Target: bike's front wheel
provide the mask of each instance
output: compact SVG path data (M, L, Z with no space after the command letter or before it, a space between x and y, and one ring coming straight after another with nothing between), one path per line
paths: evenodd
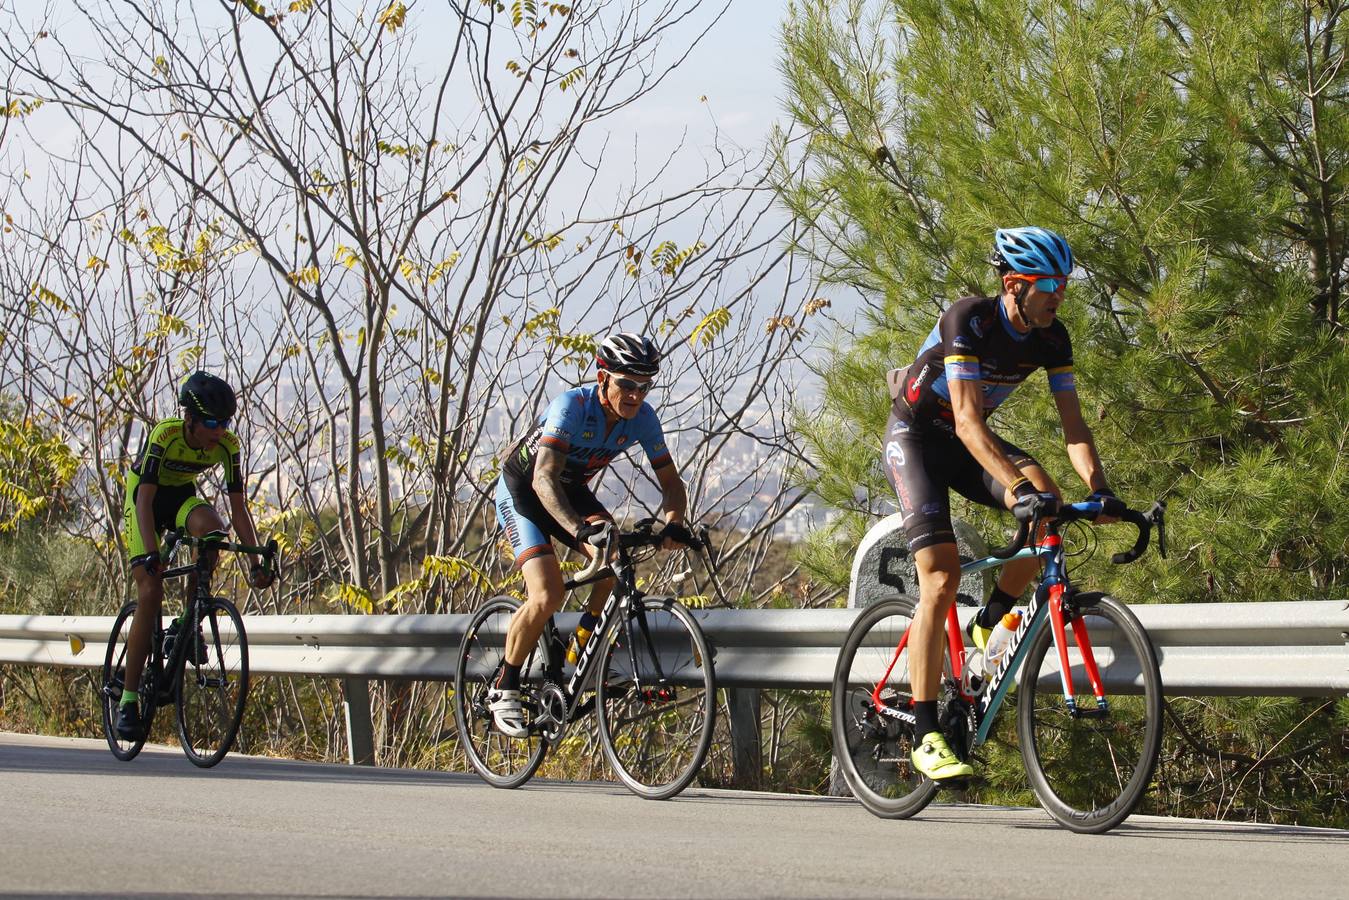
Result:
M617 616L602 640L596 705L601 745L612 770L633 793L648 799L663 800L677 795L695 779L710 749L717 705L712 655L701 628L691 613L674 599L647 598L633 616Z
M1099 833L1113 828L1133 812L1148 788L1158 760L1162 733L1162 684L1155 653L1146 631L1126 605L1107 595L1091 594L1074 597L1065 610L1071 624L1065 631L1072 686L1071 703L1066 699L1058 649L1054 644L1052 627L1043 627L1030 646L1018 686L1018 734L1031 786L1046 811L1063 826L1078 833ZM1081 635L1085 632L1108 696L1103 704L1095 697L1084 666Z
M180 743L188 759L195 765L205 768L218 764L233 747L241 723L249 687L249 665L247 639L241 617L233 603L224 598L211 598L198 605L196 623L186 616L177 640L187 644L174 654L183 660L176 698L177 721Z
M116 733L116 721L125 685L125 662L129 637L137 603L133 600L123 606L113 624L106 650L100 685L100 703L105 737L112 753L118 760L129 761L139 754L146 741L156 709L155 691L148 676L152 666L152 654L148 652L142 676L139 706L143 728L139 740L127 741Z
M831 719L835 759L853 795L872 813L883 818L909 818L924 809L936 795L938 786L919 772L910 759L915 743L909 650L898 648L913 620L917 603L904 596L880 601L866 608L852 626L839 653L832 686ZM949 653L943 641L946 674L950 672Z
M503 661L507 631L511 619L521 604L512 597L500 596L489 600L472 615L459 649L454 685L455 716L460 742L470 763L480 777L495 787L514 788L526 783L541 765L548 748L547 739L533 726L538 710L533 695L545 676L547 661L546 632L521 668L521 690L526 723L532 727L525 738L509 738L494 726L488 696Z

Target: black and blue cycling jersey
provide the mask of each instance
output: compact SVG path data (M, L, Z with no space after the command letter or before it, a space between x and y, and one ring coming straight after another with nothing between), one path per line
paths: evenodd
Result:
M596 383L568 390L554 399L528 432L510 448L503 463L503 475L528 483L532 481L538 447L542 444L565 455L565 464L561 479L563 485L584 484L619 455L641 444L653 469L660 469L671 461L660 421L649 403L643 403L637 416L631 420L621 419L610 428L607 424Z
M921 347L913 365L888 375L893 403L883 453L886 474L897 494L910 551L955 541L950 515L949 494L952 490L977 503L1002 510L1007 487L985 471L956 434L950 387L952 380L974 381L981 384L983 417L987 418L1037 369L1046 368L1051 392L1075 392L1071 343L1066 327L1056 319L1049 326L1024 333L1015 330L999 298L969 297L955 302L942 314ZM1004 456L1019 469L1039 465L1029 453L998 437Z
M1057 319L1047 328L1037 328L1023 334L1014 328L999 298L966 297L955 302L943 313L920 348L915 362L906 369L892 371L890 377L894 417L921 432L935 431L955 435L949 381L966 380L982 382L984 416L989 417L1031 373L1040 368L1046 369L1051 392L1075 391L1071 342L1067 329Z
M619 455L641 445L653 470L672 464L661 424L653 408L645 401L634 419L622 419L609 426L601 403L597 384L571 389L554 399L525 435L508 449L495 492L498 519L510 540L517 565L534 556L553 552L550 537L576 549L574 537L545 510L532 485L540 445L564 454L565 462L560 478L565 497L579 515L588 520L607 519L609 515L590 490L587 483Z

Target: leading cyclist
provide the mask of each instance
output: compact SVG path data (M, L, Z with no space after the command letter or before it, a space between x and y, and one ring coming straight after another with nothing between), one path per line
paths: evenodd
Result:
M996 230L991 263L998 269L1002 290L998 297L967 297L954 302L941 316L910 367L888 374L892 403L884 452L886 474L898 496L907 540L918 573L920 598L910 632L909 653L916 722L912 763L933 781L971 776L973 767L953 754L939 728L937 695L943 668L943 628L960 580L960 560L950 517L949 492L952 488L973 502L1026 515L1053 515L1060 502L1060 489L1032 456L993 433L987 419L1035 369L1046 368L1072 467L1106 511L1098 522L1109 522L1125 508L1109 489L1090 431L1083 418L1075 388L1070 334L1056 316L1074 263L1069 245L1056 233L1036 226ZM974 644L982 650L995 623L1012 607L1035 573L1040 561L1032 557L1003 565L998 583L969 628Z
M564 583L552 539L592 556L613 519L587 486L591 478L618 456L640 443L660 485L666 522L661 533L665 550L691 543L692 537L683 523L687 505L687 492L666 445L662 427L654 410L645 400L659 370L661 355L650 339L631 333L615 333L597 347L597 383L568 390L553 400L528 433L509 448L496 489L497 518L507 534L526 585L527 602L513 615L508 628L502 672L488 698L496 728L510 737L527 737L520 696L520 669L551 617L563 604ZM577 633L579 640L588 638L615 583L612 578L595 583Z
M244 493L239 440L228 428L237 406L234 390L221 378L199 370L184 381L178 394L183 416L161 420L153 427L127 474L124 510L124 534L137 591L137 606L127 640L124 690L114 728L123 740L138 741L143 730L137 695L154 628L159 619L163 597L162 561L157 537L169 527L184 528L194 536L226 538L226 526L215 507L196 495L195 482L205 471L221 464L234 527L244 544L257 545L256 534ZM260 563L253 563L250 582L259 589L269 586L274 576ZM202 657L205 642L198 631L195 653ZM215 551L202 551L210 565L214 566ZM176 633L177 622L170 626L169 633Z

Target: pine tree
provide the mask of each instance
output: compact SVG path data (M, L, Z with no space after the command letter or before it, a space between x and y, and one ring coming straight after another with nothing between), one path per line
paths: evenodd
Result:
M908 364L942 308L959 297L998 289L987 259L994 228L1030 224L1053 228L1071 242L1080 265L1060 313L1073 337L1079 393L1113 487L1135 506L1165 496L1172 556L1114 568L1100 551L1073 576L1136 603L1316 599L1344 596L1349 556L1349 358L1344 327L1349 121L1342 113L1349 88L1349 19L1344 2L1182 0L1166 5L1128 0L889 0L841 4L809 0L791 5L782 33L782 62L795 130L781 134L783 202L813 229L800 246L837 291L861 294L864 312L823 367L823 406L799 417L819 471L810 485L824 500L854 513L823 538L842 556L876 513L894 509L878 460L887 406L883 371ZM1038 376L1023 386L991 422L994 430L1038 456L1073 500L1085 493L1067 462L1052 401ZM1307 742L1343 787L1349 700L1319 710L1279 752ZM1305 821L1347 821L1344 787L1291 805ZM1301 700L1261 700L1262 723L1294 726L1311 711ZM1262 786L1226 811L1268 816L1283 794ZM1231 707L1195 703L1193 723L1213 733L1238 718ZM1242 751L1256 759L1285 732L1249 728ZM1213 783L1178 784L1171 786L1192 804L1204 802ZM959 505L958 513L996 530L1007 520Z

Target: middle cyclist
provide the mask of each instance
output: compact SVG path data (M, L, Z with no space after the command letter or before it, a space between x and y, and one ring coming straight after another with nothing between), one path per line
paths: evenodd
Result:
M605 338L596 351L597 383L571 389L554 399L530 430L508 449L495 492L498 520L506 532L525 582L527 601L509 621L502 672L488 699L496 727L511 738L528 735L520 697L520 670L551 616L562 607L564 581L551 539L589 556L613 519L589 488L587 483L618 455L641 443L661 488L666 524L661 532L666 550L693 540L683 522L687 506L687 492L665 442L663 430L654 409L644 401L659 370L661 354L649 339L632 333L617 333ZM580 640L588 638L613 587L613 578L595 583L577 633Z

